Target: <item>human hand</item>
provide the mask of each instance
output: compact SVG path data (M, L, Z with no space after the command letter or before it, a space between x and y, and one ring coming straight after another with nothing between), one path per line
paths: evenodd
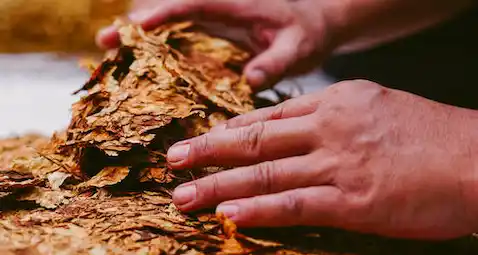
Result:
M145 29L153 28L167 20L179 18L184 18L210 22L219 22L227 25L214 33L228 32L230 26L246 28L247 33L241 38L232 38L239 39L258 54L246 66L244 72L250 84L254 87L273 85L286 75L304 73L317 66L322 58L335 47L334 37L330 34L331 18L335 9L335 4L325 1L319 6L310 3L318 1L258 0L164 0L160 1L140 1L136 5L136 11L129 17L135 22L143 25ZM115 47L118 42L118 37L115 27L109 27L98 34L98 43L105 47ZM157 2L155 8L144 8L151 7L153 2ZM225 37L234 37L233 32ZM218 25L213 28L218 29Z
M255 88L263 88L274 84L286 76L304 73L319 65L332 52L348 52L372 47L411 34L447 19L466 9L476 5L476 1L472 0L447 1L443 0L408 1L404 0L385 1L365 0L350 1L346 0L328 1L304 0L240 0L133 0L133 13L129 16L134 22L142 24L145 29L153 28L166 20L184 18L205 21L217 21L228 26L212 26L212 32L218 35L241 41L258 54L246 67L244 71L249 82ZM112 26L99 32L97 38L98 44L105 48L116 47L119 40L116 28ZM244 34L231 29L231 25L247 28L248 33Z
M160 0L131 0L131 6L130 10L133 12L140 12L145 11L151 8L155 8Z
M332 227L402 238L446 239L473 233L477 230L476 217L477 177L473 155L478 153L476 124L478 119L477 112L440 104L403 92L388 89L367 81L347 81L332 86L323 92L307 95L287 101L275 107L262 109L229 120L226 124L216 127L209 133L174 145L168 152L168 160L173 168L180 170L198 166L229 166L237 168L215 174L178 187L173 194L174 203L183 211L191 211L218 205L217 210L223 212L240 226L288 226L303 225Z

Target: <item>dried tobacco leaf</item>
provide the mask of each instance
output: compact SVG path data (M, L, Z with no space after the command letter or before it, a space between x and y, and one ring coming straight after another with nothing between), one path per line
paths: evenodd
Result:
M42 179L47 179L50 174L58 171L73 174L71 175L81 176L78 164L74 160L73 155L67 154L62 154L58 147L66 141L66 134L64 133L56 133L48 140L35 148L36 150L35 154L26 155L18 155L9 165L9 169L21 172L31 173L35 178Z
M11 247L15 249L22 247L35 247L37 243L34 238L47 241L41 243L41 250L46 252L39 254L58 254L63 251L67 254L90 254L84 252L94 250L106 250L108 254L138 254L146 248L152 252L164 251L168 254L182 254L190 250L174 239L174 234L181 234L185 231L189 233L200 233L199 230L185 225L179 224L177 220L168 220L165 207L151 204L135 196L119 197L82 195L74 198L67 204L54 211L36 210L25 212L18 212L12 216L8 216L0 221L0 247Z
M235 223L231 220L226 217L223 213L218 213L217 216L216 216L223 226L223 230L225 235L228 239L235 238L237 233L237 227Z
M64 137L56 139L52 150L45 154L52 158L65 157L58 162L68 162L63 168L77 177L86 178L91 171L95 172L109 166L125 166L139 170L139 182L172 183L176 178L169 172L164 155L169 147L176 141L206 133L214 126L232 116L252 110L251 90L238 71L249 57L248 53L221 39L211 37L201 32L190 22L183 22L164 25L152 31L145 32L139 26L122 24L120 30L122 47L107 53L103 62L99 64L87 64L91 70L95 68L88 82L77 92L86 91L86 95L73 105L71 122ZM99 180L106 177L98 175Z
M0 199L1 199L5 197L10 195L12 193L6 192L0 192Z
M0 141L0 153L2 156L0 160L0 169L10 169L10 165L13 160L20 157L31 157L36 155L36 149L46 145L48 142L48 138L39 135L33 134L29 134L19 137L15 137L4 139Z
M160 167L157 167L153 168L145 168L141 171L140 176L141 176L139 180L140 182L144 182L153 181L157 183L161 183L165 184L173 182L173 176L171 175L166 167L158 168Z
M218 213L217 216L218 219L221 223L223 227L223 231L226 238L223 243L221 247L221 254L247 254L251 252L252 251L248 249L241 244L237 239L237 227L235 223L229 219L222 213Z
M199 169L191 176L182 177L173 175L167 165L165 153L174 142L206 133L213 127L233 116L252 110L251 90L242 77L239 70L249 57L248 53L221 39L211 37L197 30L191 22L184 22L165 25L147 33L137 26L123 24L120 30L123 46L107 53L102 63L85 62L92 76L78 92L87 92L72 108L72 117L69 127L63 132L55 134L33 154L24 155L18 153L3 180L7 196L16 196L18 201L31 201L46 209L22 210L4 215L0 223L0 246L8 243L9 251L38 248L39 254L56 254L60 253L77 254L122 254L126 252L156 254L163 252L169 254L238 253L253 251L237 241L235 225L225 219L223 223L227 236L222 235L221 222L211 215L207 220L201 221L194 217L184 215L172 204L171 189L180 182L217 171L222 168L209 168ZM110 193L100 188L116 186L128 178L129 187L140 191ZM19 195L9 193L18 186L31 187ZM82 180L78 185L72 186L64 183L73 179ZM40 247L36 241L39 237L42 241ZM38 187L39 181L48 185ZM75 193L71 188L84 193Z
M33 175L27 173L23 173L14 171L0 171L0 192L7 192L14 191L19 189L23 189L36 186L43 182L41 179L37 179L33 177Z
M78 186L79 189L87 187L91 187L102 188L107 186L111 186L119 183L127 177L131 170L127 167L107 167L102 170L95 176L86 182L82 183Z
M250 55L229 42L203 34L190 22L164 24L156 30L145 32L138 26L123 24L120 29L122 45L119 49L108 52L101 63L85 63L92 76L78 92L85 93L81 99L73 105L71 123L65 131L53 135L49 140L41 137L27 136L0 141L0 164L5 171L0 171L0 203L13 201L12 205L0 208L0 253L45 255L62 254L82 255L125 254L297 254L343 254L343 245L363 243L368 247L371 243L362 239L336 239L321 235L315 230L278 229L240 233L234 223L220 214L215 215L207 211L200 214L186 215L179 211L172 202L172 189L182 182L224 170L219 167L207 167L173 174L168 167L165 154L168 148L175 142L205 133L225 120L253 109L253 103L258 104L240 73ZM424 254L404 251L400 243L398 253L389 253L379 249L362 254ZM331 243L333 252L323 252L320 248ZM36 150L25 150L28 145Z
M31 201L35 202L42 207L49 209L54 209L58 207L63 204L67 204L69 202L69 198L73 197L74 193L70 191L66 190L52 190L45 188L36 187L24 195L18 197L17 200L20 201Z

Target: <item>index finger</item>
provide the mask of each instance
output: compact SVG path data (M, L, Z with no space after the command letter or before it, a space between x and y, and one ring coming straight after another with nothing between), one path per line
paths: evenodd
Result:
M172 146L168 151L168 161L171 167L178 169L184 169L192 167L205 166L241 166L255 164L261 162L288 157L304 155L311 151L314 146L316 141L308 135L315 130L315 126L312 119L306 116L294 118L262 122L258 122L252 125L235 129L224 130L213 132L178 143Z
M251 21L256 21L260 20L269 22L276 21L270 18L276 16L282 8L277 8L279 3L268 4L266 9L263 1L243 0L239 1L235 0L164 0L160 5L149 13L137 18L134 22L142 24L146 29L152 27L159 25L170 19L183 18L190 18L190 16L198 16L203 20L232 19L230 18Z
M216 126L212 129L213 132L225 129L230 129L248 126L258 122L263 122L273 120L285 119L309 115L316 110L320 102L317 94L311 93L287 100L277 105L258 109L250 112L233 118L220 125Z

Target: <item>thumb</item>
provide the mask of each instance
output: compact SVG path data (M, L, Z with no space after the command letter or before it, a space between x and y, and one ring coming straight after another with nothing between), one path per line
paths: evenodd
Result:
M257 56L249 62L244 71L250 85L255 87L259 86L263 86L266 84L272 84L279 81L287 70L296 63L299 57L300 49L301 45L305 38L302 30L298 27L289 27L279 31L269 48Z

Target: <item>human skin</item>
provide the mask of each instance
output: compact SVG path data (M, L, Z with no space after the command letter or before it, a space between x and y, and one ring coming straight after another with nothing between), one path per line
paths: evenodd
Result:
M217 209L243 227L313 226L326 226L393 237L425 239L448 239L472 233L478 229L476 200L478 184L476 156L478 152L478 112L436 103L408 93L389 89L367 81L346 81L332 86L324 91L292 99L272 108L261 109L232 119L207 134L175 144L168 152L168 160L173 168L178 170L211 165L230 166L234 169L219 173L182 185L175 190L173 200L182 211L191 211L218 205Z
M250 84L256 88L270 86L286 76L304 73L319 65L327 56L336 51L346 52L366 48L404 36L435 24L453 16L477 2L473 0L458 0L454 1L444 0L388 0L384 1L370 0L340 0L336 1L316 0L208 0L134 0L133 10L129 17L135 22L141 24L148 30L172 18L184 18L202 21L211 21L246 28L248 32L242 40L257 53L256 57L245 67L244 71ZM99 32L97 40L99 45L106 48L115 47L119 41L115 27L109 27ZM227 29L212 32L223 32Z
M205 135L175 144L168 152L168 160L172 168L179 170L206 165L226 165L234 168L178 187L173 194L174 203L184 212L216 206L240 226L291 226L300 225L327 226L394 237L429 239L446 239L472 233L478 229L474 215L478 209L474 204L478 186L475 162L478 112L440 104L403 92L388 89L366 81L346 81L332 86L324 91L290 100L272 108L257 110L231 120ZM157 9L133 14L132 19L149 29L173 17L213 18L222 22L237 24L238 20L250 25L250 36L260 49L257 56L246 66L245 72L253 86L261 86L289 74L307 70L333 51L356 43L364 38L390 30L402 35L430 25L451 16L470 5L471 1L352 0L332 1L314 1L310 0L284 1L257 0L253 1L215 0L204 1L162 0ZM114 30L110 28L99 34L98 41L104 46L113 47L117 39ZM380 40L390 39L389 34Z

